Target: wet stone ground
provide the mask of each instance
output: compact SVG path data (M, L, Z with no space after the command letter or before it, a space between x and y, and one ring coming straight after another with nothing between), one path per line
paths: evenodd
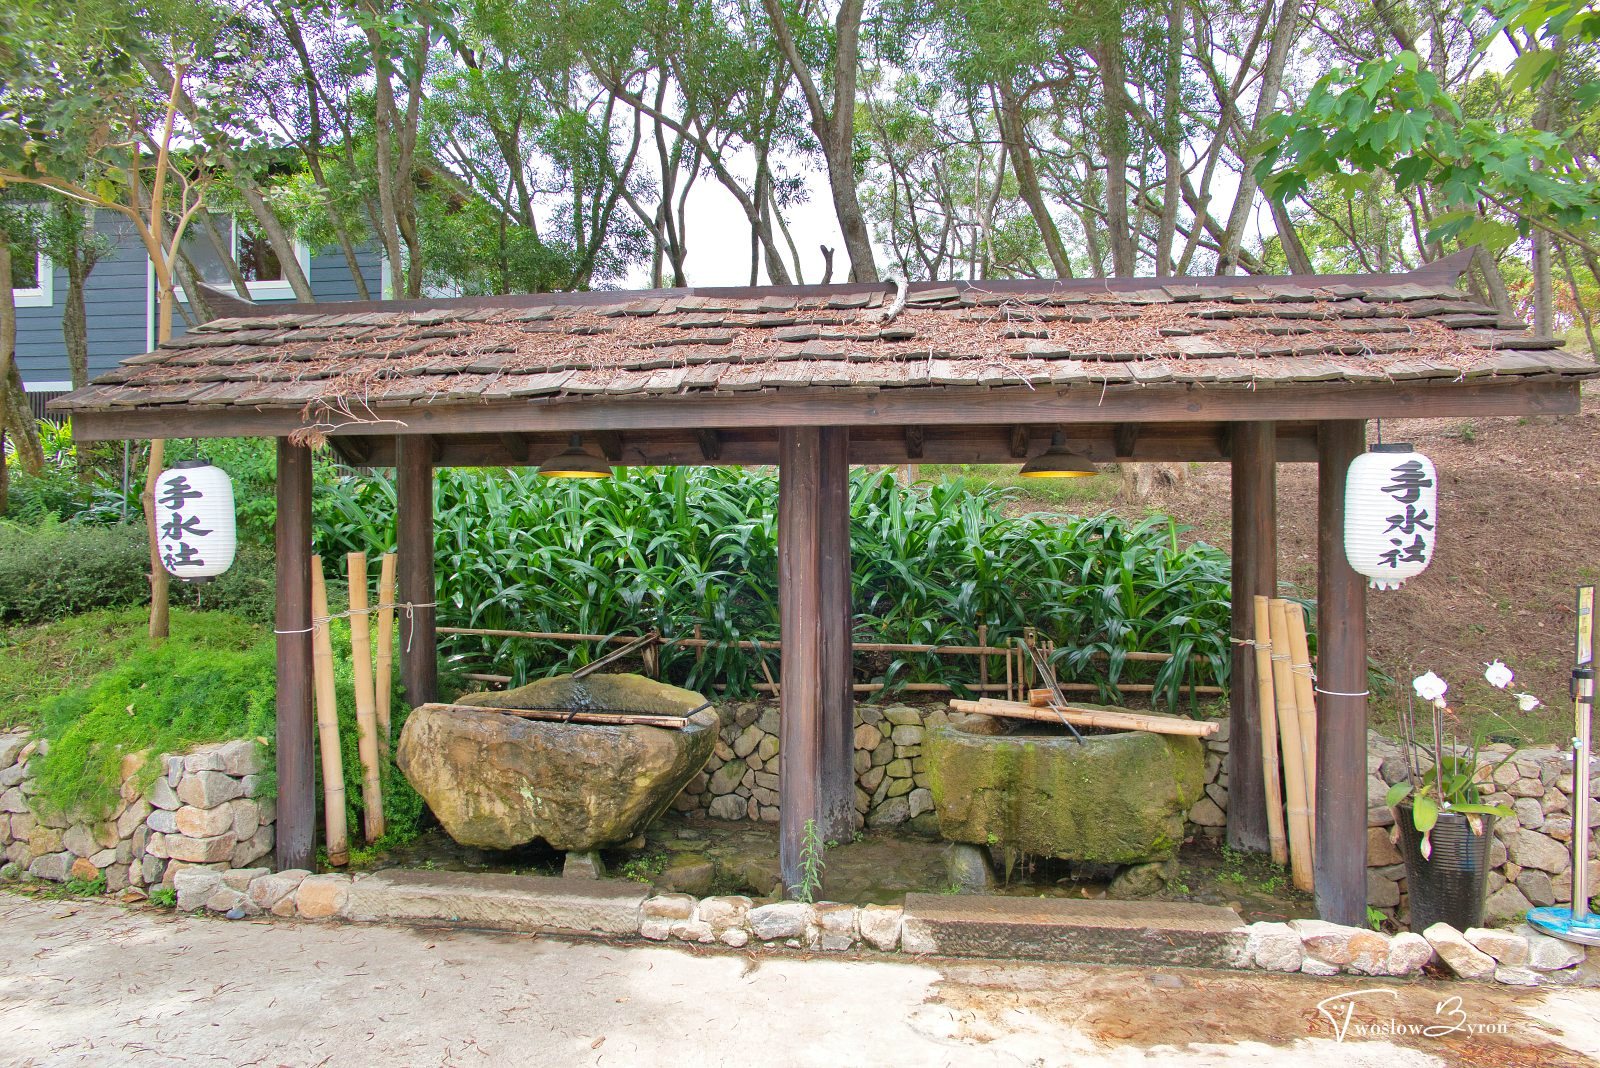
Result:
M688 818L674 812L655 822L637 847L604 852L609 876L650 883L657 891L775 897L778 891L777 830L773 824ZM908 892L963 893L949 862L949 844L930 834L901 827L894 832L873 831L827 847L820 898L863 904L897 904ZM1286 872L1261 855L1236 853L1202 838L1186 843L1179 855L1178 874L1156 898L1231 906L1248 922L1315 916L1312 898L1293 889ZM537 843L505 852L460 846L435 827L411 843L383 853L365 865L366 870L398 868L547 875L560 875L564 854ZM1109 872L1086 872L1059 860L1016 857L1008 876L996 871L988 893L1018 896L1102 898L1108 896Z

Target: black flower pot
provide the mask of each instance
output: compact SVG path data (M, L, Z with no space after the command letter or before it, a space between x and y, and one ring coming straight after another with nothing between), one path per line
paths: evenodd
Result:
M1429 836L1431 843L1431 855L1425 859L1421 852L1422 833L1415 828L1411 803L1405 802L1395 808L1400 834L1399 846L1406 866L1410 929L1419 933L1438 921L1446 922L1459 931L1483 925L1489 852L1496 816L1487 813L1479 818L1483 833L1474 833L1466 816L1452 812L1441 812Z

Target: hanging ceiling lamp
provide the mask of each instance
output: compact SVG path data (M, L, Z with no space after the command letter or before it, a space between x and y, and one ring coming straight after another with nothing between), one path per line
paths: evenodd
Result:
M552 457L539 466L538 473L543 476L555 478L568 478L591 479L610 477L614 471L608 462L583 450L580 433L571 433L567 450Z
M1019 473L1022 477L1039 478L1067 478L1092 476L1098 472L1095 465L1086 457L1065 447L1063 432L1057 431L1053 434L1050 447L1044 452L1023 465Z

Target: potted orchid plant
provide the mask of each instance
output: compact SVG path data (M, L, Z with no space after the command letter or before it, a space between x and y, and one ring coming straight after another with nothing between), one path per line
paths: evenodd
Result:
M1465 747L1446 741L1447 723L1456 719L1445 696L1449 688L1445 680L1430 671L1413 679L1413 691L1430 709L1430 738L1419 739L1415 706L1409 698L1399 716L1406 752L1406 778L1389 788L1385 803L1395 810L1407 875L1411 929L1420 931L1441 920L1461 931L1482 924L1490 847L1495 819L1511 816L1510 808L1485 803L1484 794L1492 792L1492 774L1509 755L1494 763L1482 762L1478 740ZM1498 690L1507 690L1514 678L1512 671L1497 659L1486 666L1485 681ZM1519 709L1526 713L1540 706L1533 694L1514 693Z

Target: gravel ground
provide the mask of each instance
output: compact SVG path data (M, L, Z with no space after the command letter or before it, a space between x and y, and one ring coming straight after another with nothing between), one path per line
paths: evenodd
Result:
M1361 996L1354 1019L1437 1022L1433 1006L1456 993L1471 1024L1507 1025L1506 1035L1422 1037L1338 1042L1317 1001L1350 990L1383 986L1191 971L943 961L917 963L686 950L474 932L211 920L95 902L0 894L0 1063L27 1065L729 1065L1185 1065L1306 1063L1384 1068L1466 1064L1505 1066L1587 1064L1600 1047L1591 1027L1600 992L1514 993L1460 984L1396 984L1397 994Z

